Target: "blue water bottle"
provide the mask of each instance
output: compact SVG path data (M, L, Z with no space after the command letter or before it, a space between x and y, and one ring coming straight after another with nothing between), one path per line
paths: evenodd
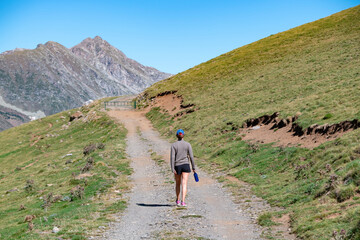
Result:
M196 182L199 182L198 174L195 172L194 173L194 177Z

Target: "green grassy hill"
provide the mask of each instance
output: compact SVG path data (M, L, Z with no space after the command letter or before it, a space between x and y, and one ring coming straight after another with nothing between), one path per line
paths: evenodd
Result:
M122 200L121 195L128 187L127 177L131 172L128 161L125 157L125 141L126 129L116 124L105 113L100 111L101 100L87 107L63 112L4 131L0 133L0 239L56 239L60 237L66 239L83 239L95 229L106 224L111 218L111 213L117 212L125 208L126 202ZM69 122L70 115L79 110L83 113L83 117ZM34 225L32 231L29 230L29 223L24 220L27 215L35 215L35 219L30 222ZM56 226L61 230L57 233L52 233L52 229Z
M330 16L266 38L234 50L153 85L144 92L145 99L143 105L151 99L165 92L174 92L185 100L183 104L194 104L194 112L175 118L158 108L154 108L149 112L148 116L163 134L171 136L176 128L183 128L187 133L187 139L193 143L197 157L205 159L204 166L218 166L228 173L254 184L256 193L275 205L285 207L286 212L290 213L292 229L302 239L330 239L334 231L346 230L347 239L360 239L360 189L360 129L354 130L335 140L327 142L311 150L297 147L275 147L270 144L255 144L242 141L238 131L246 120L278 112L283 119L301 112L301 116L295 121L304 128L314 124L332 124L347 120L360 119L360 5Z

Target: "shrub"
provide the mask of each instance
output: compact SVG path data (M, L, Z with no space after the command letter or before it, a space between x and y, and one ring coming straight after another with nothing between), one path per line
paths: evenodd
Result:
M97 146L98 149L104 149L105 148L105 144L103 143L98 143Z
M70 193L70 197L71 201L73 201L79 198L82 199L84 194L84 187L83 187L79 185L77 186L72 189L71 189Z
M87 160L87 162L85 166L81 169L81 173L84 173L90 171L93 167L94 163L94 159L91 157L90 156Z
M344 178L344 182L347 183L351 183L352 181L355 185L359 186L360 184L360 174L359 170L355 169L351 169L346 175Z
M348 235L348 239L352 239L350 240L355 239L353 240L357 239L360 239L360 220L358 220L357 224L349 231Z
M53 202L53 193L49 193L48 195L43 197L43 202L42 206L45 210L46 212L49 207L50 209L50 207Z
M329 119L333 117L333 115L331 113L327 113L323 118L323 120Z
M354 196L355 192L355 190L354 186L350 185L348 186L342 186L334 190L333 195L333 196L338 202L342 202L349 199Z
M92 143L84 147L83 152L84 155L88 155L96 150L97 146L97 145Z
M272 214L268 212L262 214L258 217L257 221L259 225L264 226L271 226L276 225L276 223L272 221Z
M25 190L28 194L29 193L35 192L36 188L34 180L29 179L29 180L26 181Z

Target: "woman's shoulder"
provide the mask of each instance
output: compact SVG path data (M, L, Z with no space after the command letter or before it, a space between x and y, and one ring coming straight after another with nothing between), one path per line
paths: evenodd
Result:
M188 142L184 140L180 140L182 141L177 141L172 143L171 146L175 146L178 145L178 144L191 146L192 145Z
M179 141L176 141L172 143L171 146L176 146L177 145Z

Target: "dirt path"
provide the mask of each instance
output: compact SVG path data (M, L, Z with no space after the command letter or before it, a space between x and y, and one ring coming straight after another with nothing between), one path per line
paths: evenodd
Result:
M232 200L231 194L223 189L220 183L213 179L203 171L199 170L200 182L196 183L191 176L187 199L188 208L177 208L174 203L174 188L173 177L168 168L170 143L160 138L157 132L153 128L142 112L128 111L109 111L109 115L124 123L128 130L127 141L127 153L131 159L134 172L131 178L133 185L132 191L128 195L129 205L118 221L110 225L110 229L102 234L101 239L172 239L176 238L195 239L260 239L261 229L254 222L250 215L246 213L236 204ZM163 156L166 164L157 164L151 157L151 153Z

